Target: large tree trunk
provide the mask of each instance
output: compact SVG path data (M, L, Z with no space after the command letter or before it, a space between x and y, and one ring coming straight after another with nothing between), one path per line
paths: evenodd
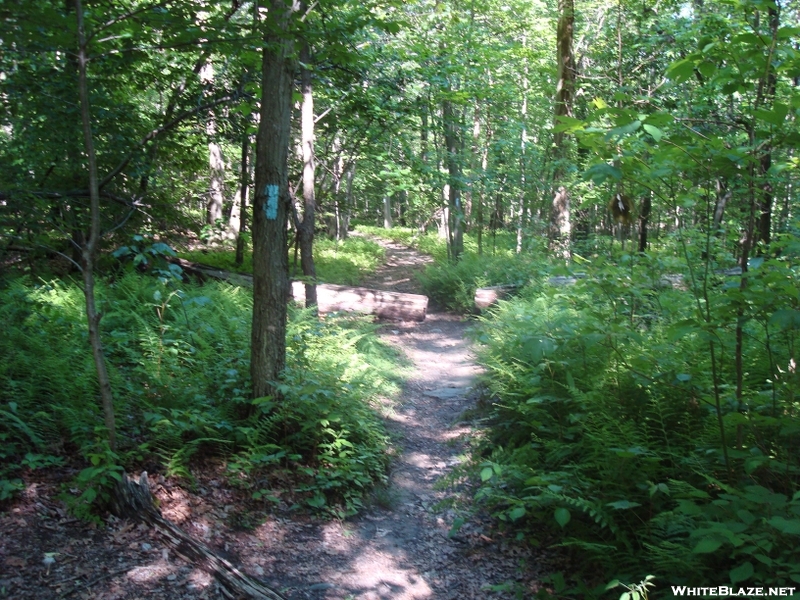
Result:
M316 205L315 198L314 114L313 90L311 72L307 66L311 60L309 44L305 43L301 51L300 61L303 65L301 69L301 90L302 96L301 119L301 134L303 169L303 191L304 209L302 222L298 226L302 272L306 279L305 286L305 307L317 306L316 281L316 274L313 256L313 247Z
M99 325L101 316L96 307L94 291L94 265L100 234L99 186L96 160L91 123L87 74L88 55L81 0L75 0L79 46L78 62L80 107L85 147L88 163L89 175L90 214L91 224L89 236L82 248L82 269L89 339L97 373L105 425L111 450L116 450L116 435L113 399L109 375L106 366Z
M559 19L557 29L557 52L558 78L555 105L555 124L561 116L572 116L572 112L576 76L573 49L574 19L574 7L573 0L559 0ZM551 212L550 242L551 250L568 259L570 255L570 237L571 233L569 192L562 180L565 174L563 163L567 153L564 131L555 131L554 138L556 168L554 174L555 189Z
M286 34L290 17L296 8L290 0L271 0L269 16L272 21L265 42L262 58L262 87L259 132L257 138L253 230L254 293L251 344L251 372L254 398L277 394L276 383L285 367L287 304L289 293L287 229L289 198L287 165L292 109L292 97L295 62L292 58L293 42Z

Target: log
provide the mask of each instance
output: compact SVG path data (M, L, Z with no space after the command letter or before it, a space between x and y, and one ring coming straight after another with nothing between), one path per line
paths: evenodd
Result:
M317 291L318 310L322 313L328 313L337 311L356 312L371 314L383 319L411 321L424 321L426 316L428 301L428 297L423 295L393 292L357 287L352 287L329 284L317 284ZM302 282L294 281L292 285L292 294L295 301L304 305L305 299L305 286Z
M234 285L246 287L253 287L253 281L252 275L241 273L227 271L204 265L175 257L177 258L168 258L169 262L179 265L185 272L194 276L203 281L210 279L216 279L228 282Z
M124 474L118 485L112 500L112 509L117 516L143 522L152 527L161 534L167 544L176 554L193 565L198 566L212 575L220 584L224 595L233 599L246 598L256 600L287 600L281 594L242 572L230 562L184 532L179 527L163 517L156 505L150 490L146 472L142 472L138 482Z
M516 284L503 285L480 288L475 291L474 302L477 310L482 311L496 304L498 300L502 299L518 291L520 286Z
M338 311L372 314L383 319L411 321L424 321L427 313L428 297L423 295L384 291L359 287L352 287L329 284L317 284L317 293L318 309L323 314ZM172 258L170 261L181 266L186 272L202 279L219 279L238 286L253 287L252 275L231 272L210 267L178 258ZM294 301L305 305L305 286L302 282L293 281L291 291Z

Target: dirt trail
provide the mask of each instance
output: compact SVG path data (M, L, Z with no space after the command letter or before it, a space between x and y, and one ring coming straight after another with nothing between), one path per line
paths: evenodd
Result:
M161 477L155 488L165 515L216 549L226 553L236 564L293 600L459 600L515 597L509 592L491 592L487 587L513 581L535 589L535 561L531 556L490 530L486 518L472 517L451 537L447 535L459 514L445 502L458 491L439 489L435 484L462 460L466 442L474 433L470 424L459 420L475 404L471 386L478 372L466 334L468 324L451 315L433 312L423 323L390 323L382 327L380 335L403 352L414 364L407 384L386 418L398 449L388 487L364 513L348 521L325 521L290 515L273 516L253 529L237 530L229 527L236 510L235 497L212 473L201 480L193 495ZM0 518L0 598L64 598L133 600L141 598L192 599L221 597L211 577L173 557L147 529L112 520L106 529L93 529L68 517L54 495L55 485L43 484L28 490L23 500ZM381 242L387 250L387 263L365 285L402 292L420 292L413 274L430 259L398 244ZM41 562L46 552L58 552L49 568Z

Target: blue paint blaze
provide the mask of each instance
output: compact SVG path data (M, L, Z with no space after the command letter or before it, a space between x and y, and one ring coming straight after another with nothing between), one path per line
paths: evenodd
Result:
M265 194L267 198L267 202L263 205L265 215L268 220L277 220L279 185L270 184L265 187Z

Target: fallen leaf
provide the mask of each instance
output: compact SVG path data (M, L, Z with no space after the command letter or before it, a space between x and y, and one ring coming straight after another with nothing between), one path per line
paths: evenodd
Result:
M25 559L18 557L11 556L6 558L4 562L7 566L12 567L23 568L27 567L27 562Z

